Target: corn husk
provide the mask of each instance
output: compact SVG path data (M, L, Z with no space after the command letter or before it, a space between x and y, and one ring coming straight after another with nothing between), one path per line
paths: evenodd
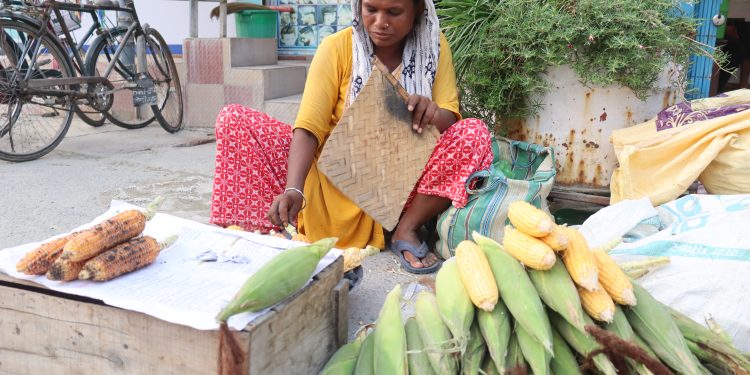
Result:
M485 252L503 300L514 319L552 355L552 342L551 327L548 320L541 300L527 273L519 262L504 250L500 244L489 238L474 232L473 239Z
M562 262L557 262L550 270L546 271L528 270L529 276L537 291L547 307L558 313L572 325L582 332L585 332L584 323L584 313L576 286L571 278Z
M676 371L687 374L701 374L705 371L695 356L691 353L683 336L674 321L664 307L656 300L642 287L636 283L633 283L633 288L638 304L625 310L627 318L634 331L642 338L664 363Z
M424 350L424 345L416 319L412 316L406 320L405 327L407 342L407 356L409 371L409 375L433 375L434 373L426 353Z
M533 374L549 374L550 370L549 363L552 356L546 351L542 345L526 332L522 325L516 324L515 327L515 332L524 358L531 368Z
M469 339L470 331L475 314L475 309L466 289L461 280L457 264L454 257L445 261L438 272L436 276L435 284L437 301L441 317L450 331L457 344L463 351Z
M492 312L488 312L481 310L477 311L477 320L480 331L488 348L488 353L499 372L505 368L505 360L507 352L508 344L511 334L511 329L510 314L501 298L498 302Z
M553 330L553 347L555 355L550 362L550 368L553 374L577 375L581 375L583 374L579 367L574 354L572 350L556 330Z
M369 332L363 340L360 350L359 354L353 374L356 375L374 375L374 353L375 347L374 336L373 332Z
M480 368L487 349L483 338L476 321L471 328L470 338L465 351L461 358L461 375L473 375L478 374Z
M408 374L408 368L406 356L406 336L402 322L400 305L401 287L397 284L393 289L386 297L378 318L375 331L373 332L374 338L374 366L375 374L380 375L403 375Z
M235 296L219 314L216 319L221 322L226 322L230 316L243 312L253 312L261 310L277 303L288 297L303 287L312 276L319 261L337 242L337 238L326 238L311 244L286 250L277 255L247 279Z
M458 370L458 355L460 351L456 341L451 338L449 330L441 318L440 313L435 295L426 291L422 291L417 296L415 304L415 312L417 324L424 344L424 347L433 370L437 374L455 374Z
M522 352L516 333L513 332L509 341L504 370L498 372L502 374L524 374L528 373L528 367L524 359Z
M557 331L574 350L582 356L586 356L591 352L595 350L599 347L598 343L587 333L582 332L571 325L564 319L556 313L550 312L549 317L553 326ZM604 354L600 354L593 357L594 363L598 370L606 375L616 375L617 371L614 366ZM584 318L587 324L594 324L587 315Z
M336 353L329 359L324 368L320 373L320 375L333 375L352 374L354 370L361 347L362 343L362 339L357 339L344 345L336 351Z

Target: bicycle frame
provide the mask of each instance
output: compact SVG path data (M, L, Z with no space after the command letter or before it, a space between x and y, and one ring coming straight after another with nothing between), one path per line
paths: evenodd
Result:
M126 31L123 40L127 40L133 33L137 33L136 40L142 40L144 34L132 1L128 1L128 7L103 6L66 3L50 0L39 6L44 8L40 28L34 37L39 41L46 34L52 34L48 27L53 12L58 19L63 19L61 11L77 11L90 14L93 20L94 24L86 35L90 36L93 31L108 32L101 27L97 14L98 10L108 10L128 13L133 18L133 22ZM87 95L81 92L66 90L42 90L42 88L64 85L89 84L99 83L106 84L110 82L105 78L86 76L85 69L79 46L74 44L72 35L66 24L62 21L60 25L68 47L72 49L73 60L75 68L78 72L79 77L69 78L46 78L40 79L30 78L34 70L30 68L23 79L28 82L26 88L30 89L28 94L41 94L53 96L62 96L71 95L76 98L83 98ZM119 62L120 57L127 46L126 44L120 44L106 68L103 76L107 77ZM35 43L27 48L33 48L33 54L32 67L35 63L39 53L40 43ZM137 46L138 50L135 56L143 56L145 47ZM27 51L23 51L22 56L26 56ZM137 67L142 68L139 60Z

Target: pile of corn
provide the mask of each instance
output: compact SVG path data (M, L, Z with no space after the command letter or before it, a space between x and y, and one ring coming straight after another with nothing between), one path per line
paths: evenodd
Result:
M506 228L503 244L475 233L472 241L463 241L456 250L455 257L446 261L437 275L435 293L421 292L415 301L415 317L401 317L399 285L386 298L373 332L342 347L329 361L321 374L522 374L583 374L583 362L589 362L600 374L750 374L750 360L732 345L728 338L699 324L659 303L644 289L630 280L604 250L591 250L582 234L574 229L556 225L547 214L524 202L515 202L510 207L509 217L513 227ZM602 347L589 330L596 331L596 326L622 340L611 341L615 347ZM599 348L627 359L613 363Z
M17 264L17 271L29 275L46 275L49 280L70 281L78 279L87 280L106 281L144 267L154 262L160 251L176 240L174 236L161 243L148 236L141 236L147 221L152 218L161 202L162 198L157 198L144 212L137 210L126 210L90 228L48 241L25 255Z

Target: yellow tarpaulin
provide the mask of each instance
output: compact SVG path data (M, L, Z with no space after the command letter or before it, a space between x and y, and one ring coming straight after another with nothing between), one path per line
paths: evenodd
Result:
M692 182L699 179L710 194L735 194L750 193L750 90L738 90L714 97L675 105L666 109L650 121L628 128L613 131L611 138L620 166L613 172L610 186L612 204L621 200L649 197L654 205L669 202L685 192Z

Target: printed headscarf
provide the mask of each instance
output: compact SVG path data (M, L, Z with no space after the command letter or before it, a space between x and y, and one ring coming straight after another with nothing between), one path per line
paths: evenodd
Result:
M440 34L439 22L434 5L432 0L424 0L425 8L423 15L417 18L412 31L407 37L402 59L403 67L399 80L401 84L409 94L418 94L432 99L432 88L435 78L438 63ZM353 36L352 73L347 104L351 104L364 87L372 71L372 60L374 56L374 51L372 43L362 21L361 0L351 0L353 19L352 28Z

